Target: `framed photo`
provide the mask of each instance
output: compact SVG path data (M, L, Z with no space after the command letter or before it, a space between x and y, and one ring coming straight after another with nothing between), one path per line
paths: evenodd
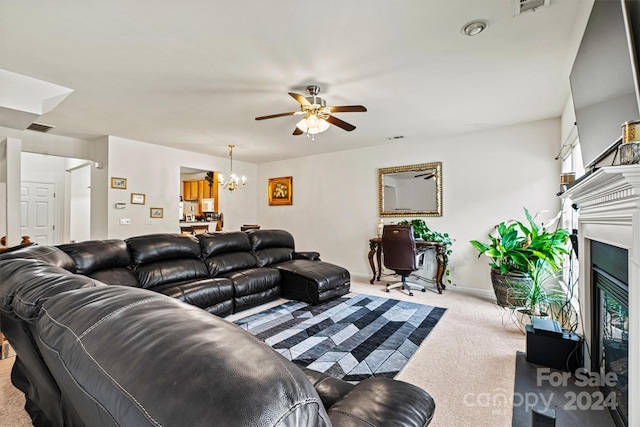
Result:
M163 208L152 207L151 209L150 207L150 217L153 218L163 218Z
M144 205L146 197L145 194L137 193L131 193L131 204L139 204Z
M120 189L127 189L127 180L128 179L124 178L111 177L111 188Z
M271 178L270 177L268 187L268 194L269 206L288 205L292 205L292 176L287 177Z

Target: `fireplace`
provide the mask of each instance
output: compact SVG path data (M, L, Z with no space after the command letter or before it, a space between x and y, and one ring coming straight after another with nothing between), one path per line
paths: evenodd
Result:
M628 250L596 241L591 241L591 249L592 317L593 353L591 371L599 373L602 378L612 378L601 385L605 396L612 396L615 403L615 410L611 411L617 425L628 426L628 391L629 353Z
M616 375L616 380L604 385L606 396L610 393L615 396L617 410L612 411L612 416L618 425L640 426L640 406L627 403L640 401L640 165L619 165L602 167L576 182L562 194L578 211L579 283L579 302L581 321L581 329L586 347L584 367L592 373Z

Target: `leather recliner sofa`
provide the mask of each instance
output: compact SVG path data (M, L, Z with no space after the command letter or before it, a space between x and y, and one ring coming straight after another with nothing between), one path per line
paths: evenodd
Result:
M372 378L355 385L294 365L268 346L231 323L194 306L147 289L129 286L109 286L87 276L76 274L43 260L12 259L0 261L0 325L17 352L16 363L28 369L18 370L20 385L28 385L27 403L35 425L68 426L164 425L285 426L424 426L430 424L435 408L434 400L424 390L404 382L383 378Z
M346 294L350 288L350 276L347 270L339 266L321 261L317 252L296 252L293 235L284 230L254 230L189 236L177 234L153 234L133 237L123 240L98 240L67 244L50 247L30 246L5 254L0 253L0 260L14 258L44 259L73 273L87 276L105 283L145 288L170 296L197 306L219 316L225 316L282 297L316 304Z

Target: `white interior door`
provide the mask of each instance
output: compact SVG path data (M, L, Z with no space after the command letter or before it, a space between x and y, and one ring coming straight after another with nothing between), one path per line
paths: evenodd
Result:
M52 183L40 183L36 182L22 181L21 186L21 236L29 236L31 241L43 245L54 245L55 195L55 185Z

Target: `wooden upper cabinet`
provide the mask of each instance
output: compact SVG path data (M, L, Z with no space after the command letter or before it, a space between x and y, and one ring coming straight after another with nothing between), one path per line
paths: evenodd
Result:
M188 201L194 201L199 199L200 197L198 181L183 181L183 200Z
M204 194L204 190L206 182L203 180L198 180L197 182L198 190L197 192L198 196L198 200L199 200L205 197Z
M212 198L215 196L213 195L214 191L213 192L214 187L212 183L210 186L208 180L203 180L202 183L203 183L203 187L202 198Z
M198 186L199 181L195 180L197 181L190 181L191 191L191 200L198 200L199 198L199 184Z
M191 200L191 189L190 182L188 181L183 181L183 200L187 201L190 200Z

